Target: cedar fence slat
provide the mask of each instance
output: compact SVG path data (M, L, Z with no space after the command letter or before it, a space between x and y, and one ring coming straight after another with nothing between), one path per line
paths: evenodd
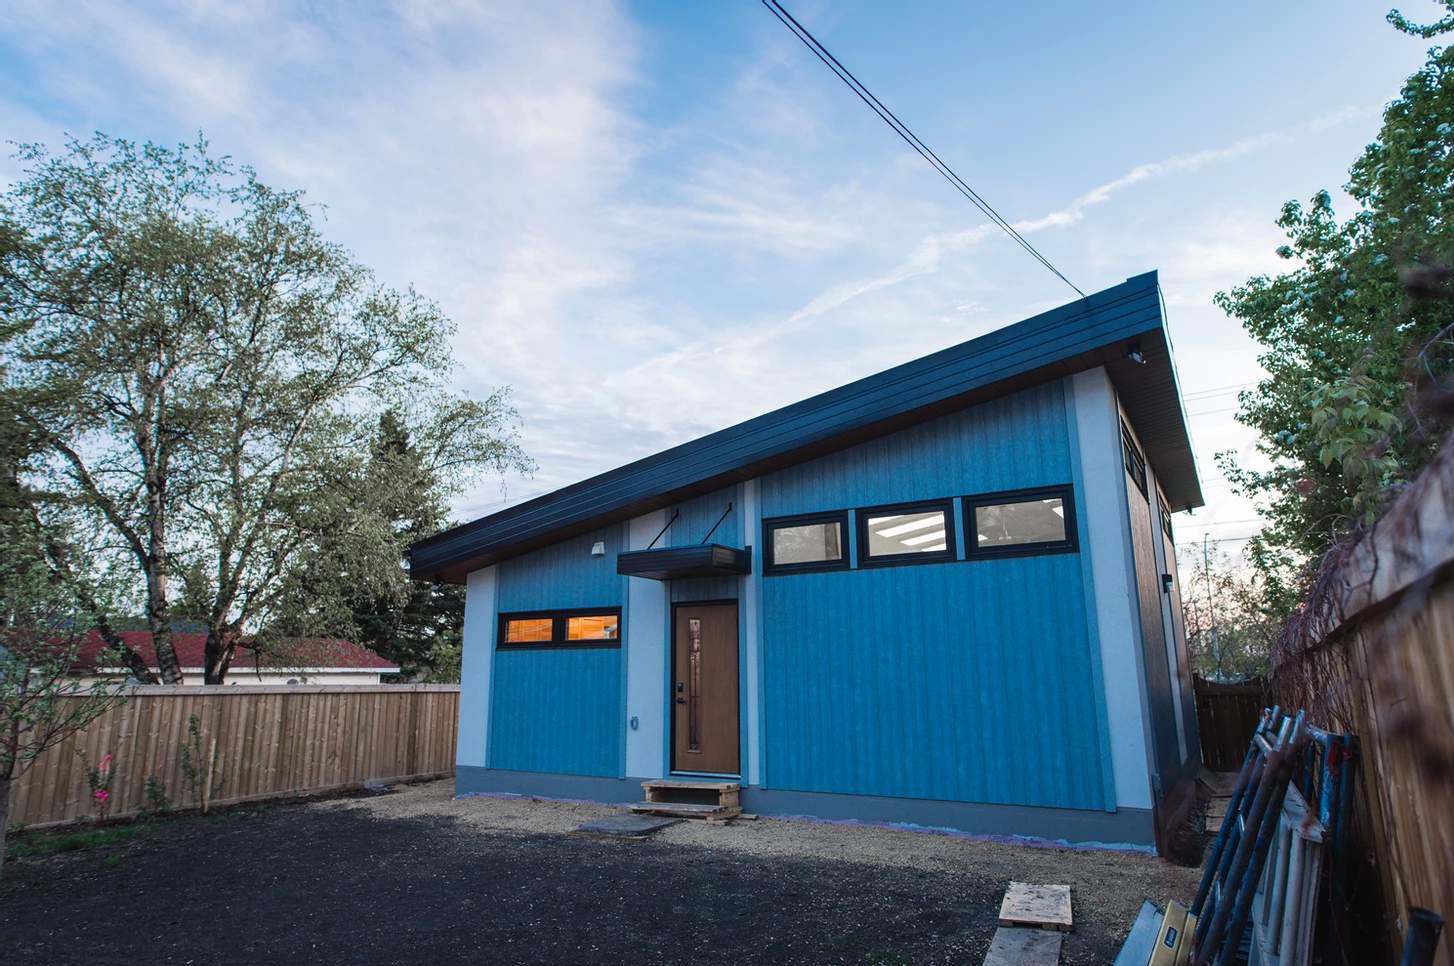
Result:
M1410 906L1422 906L1448 919L1454 916L1454 671L1454 437L1446 437L1428 467L1335 567L1323 576L1274 658L1269 697L1289 708L1307 708L1312 724L1357 736L1359 750L1350 816L1350 861L1374 887L1350 903L1347 914L1375 937L1382 926L1386 962L1399 961ZM1448 932L1434 953L1435 966L1454 966L1454 945ZM1381 899L1383 923L1376 921Z
M1245 682L1229 683L1210 682L1200 677L1194 677L1194 691L1198 729L1203 765L1214 771L1239 771L1264 708L1264 683L1260 678Z
M458 685L383 685L337 686L282 685L257 687L139 686L129 689L126 703L112 707L84 730L48 750L12 790L12 824L45 826L96 815L85 775L108 753L113 754L109 817L133 815L147 806L145 785L148 775L161 781L173 808L201 806L211 741L217 739L217 768L225 782L210 803L216 806L356 787L371 778L390 782L453 774L459 693ZM181 768L182 747L189 745L188 720L195 713L202 740L198 787L192 789Z

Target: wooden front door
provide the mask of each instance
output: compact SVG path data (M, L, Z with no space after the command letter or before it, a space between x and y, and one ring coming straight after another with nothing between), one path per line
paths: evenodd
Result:
M675 607L672 692L673 726L673 771L739 775L739 743L738 636L737 603L716 604L685 604Z

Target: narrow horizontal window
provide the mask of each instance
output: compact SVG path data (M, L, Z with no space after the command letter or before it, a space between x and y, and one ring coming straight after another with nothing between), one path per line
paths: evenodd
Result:
M615 615L585 615L568 617L566 639L572 641L605 640L616 640L619 636L619 617Z
M829 514L764 520L764 541L767 551L764 567L766 573L795 572L847 568L847 514L842 512Z
M975 525L977 541L980 547L993 547L1055 542L1065 540L1064 501L1059 497L1047 499L975 507Z
M621 637L621 611L616 608L592 608L499 615L498 649L512 649L619 647Z
M878 562L925 562L954 556L953 515L948 503L942 504L876 508L859 511L860 524L860 565Z
M548 642L554 639L554 618L522 618L506 620L504 641L508 643Z
M1072 492L1069 486L979 495L965 498L966 519L969 525L969 555L1020 555L1071 551L1077 549Z

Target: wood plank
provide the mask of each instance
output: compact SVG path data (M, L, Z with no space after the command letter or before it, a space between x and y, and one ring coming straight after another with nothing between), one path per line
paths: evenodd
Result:
M1023 883L1011 881L1005 895L999 915L999 925L1008 927L1025 926L1070 932L1073 928L1071 894L1069 885L1052 885Z
M721 791L728 790L740 790L740 781L719 781L707 780L701 781L673 779L669 780L651 780L642 782L642 787L649 790L653 788L709 790Z
M741 808L706 804L646 802L629 805L629 810L634 813L690 818L726 819L741 814Z
M1054 966L1058 963L1063 936L1063 932L1042 930L1037 928L1018 928L1001 926L997 929L984 961L984 966Z

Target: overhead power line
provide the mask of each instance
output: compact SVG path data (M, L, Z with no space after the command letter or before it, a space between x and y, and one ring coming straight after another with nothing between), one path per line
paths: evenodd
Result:
M804 27L790 15L778 0L762 0L763 4L861 99L905 141L959 191L1035 259L1084 298L1086 294L1074 284L919 139L850 72Z

